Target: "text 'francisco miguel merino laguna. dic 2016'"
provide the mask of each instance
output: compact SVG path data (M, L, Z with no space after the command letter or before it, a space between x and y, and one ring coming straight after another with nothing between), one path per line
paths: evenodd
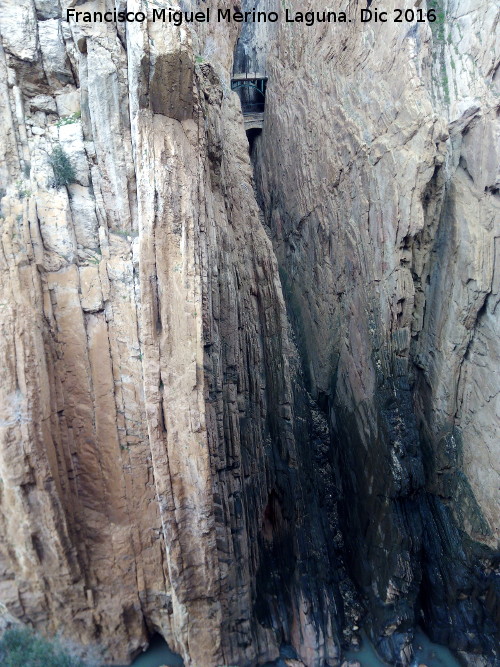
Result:
M303 23L309 26L317 22L330 23L347 23L349 19L345 12L323 11L293 12L286 8L284 13L272 11L261 11L253 10L244 12L229 8L222 8L212 9L208 7L203 10L193 11L183 11L171 8L154 8L147 13L140 11L135 12L114 10L102 12L98 11L79 11L74 8L70 8L66 10L68 21L89 23L94 22L137 22L141 23L147 21L168 23L177 26L187 23L232 22L241 23L274 23L280 20L291 23Z
M362 23L386 23L391 20L396 23L433 23L439 18L434 7L427 10L420 8L393 8L391 13L374 7L370 9L366 8L354 12L348 17L347 12L337 12L328 10L318 11L294 12L286 8L284 12L250 10L242 12L233 8L222 8L212 9L208 7L203 10L193 11L182 11L177 9L154 7L147 12L139 11L135 12L114 10L106 11L79 11L74 8L67 8L66 13L67 21L88 23L92 22L109 23L137 22L142 23L146 21L167 23L178 27L184 23L234 22L239 23L274 23L281 20L287 23L296 23L311 26L317 23L349 23L358 20Z

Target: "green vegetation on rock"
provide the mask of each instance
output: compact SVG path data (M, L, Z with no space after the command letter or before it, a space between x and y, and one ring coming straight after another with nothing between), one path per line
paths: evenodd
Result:
M445 21L446 17L444 8L442 0L428 0L427 7L428 5L428 9L434 9L436 16L436 20L430 23L431 30L433 34L434 39L440 42L444 42L445 36Z
M70 124L73 124L81 120L81 113L82 112L78 111L72 114L63 116L56 122L56 126L59 127Z
M80 658L71 656L56 640L51 641L44 638L27 628L12 628L7 630L0 641L0 664L5 667L88 667L86 663Z
M49 160L54 172L53 187L58 188L68 185L76 181L76 176L74 168L68 156L60 145L56 145L52 151Z
M442 0L428 0L428 8L434 10L436 16L436 20L430 23L433 39L433 53L441 73L439 77L434 78L434 82L441 91L445 104L450 104L450 93L448 76L446 70L445 50L446 42L451 46L451 33L449 32L446 40L446 11Z

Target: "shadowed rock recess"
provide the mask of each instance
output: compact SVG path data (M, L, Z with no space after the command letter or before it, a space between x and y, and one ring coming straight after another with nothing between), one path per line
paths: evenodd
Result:
M410 665L413 630L420 624L431 638L450 647L466 665L498 666L500 508L499 179L500 146L498 5L487 0L431 0L414 4L437 12L436 23L251 23L75 22L66 20L66 11L142 10L151 18L157 3L134 0L4 0L0 5L0 330L0 610L42 631L100 647L105 664L129 662L157 631L192 667L253 666L277 659L282 645L291 645L306 667L339 666L343 649L359 642L357 627L364 626L381 657L391 665ZM246 70L268 74L263 131L251 134L251 158L238 95L230 90L231 73ZM258 0L243 9L304 11L298 0ZM365 3L340 0L334 9L354 18ZM383 9L414 6L387 0ZM307 8L324 11L319 0L311 0Z

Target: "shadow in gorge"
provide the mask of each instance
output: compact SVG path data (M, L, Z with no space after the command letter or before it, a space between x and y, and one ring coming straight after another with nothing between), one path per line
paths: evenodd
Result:
M432 642L429 639L421 629L417 627L413 644L414 654L410 667L419 667L424 664L427 667L461 667L458 661L446 647ZM373 646L364 632L362 632L362 636L363 642L360 650L356 651L350 650L346 652L344 657L348 660L359 663L363 667L388 667L388 663L382 661L378 656Z
M262 130L257 128L253 128L246 131L246 135L248 140L249 146L249 153L251 161L253 162L253 152L256 140L261 134Z
M163 638L159 634L155 634L151 639L148 648L132 662L132 667L158 667L162 666L171 667L184 667L183 659L177 654L171 651Z
M449 447L444 443L425 443L426 435L415 407L415 396L422 392L391 346L374 337L372 355L376 389L365 405L345 400L343 385L338 383L336 355L342 346L340 338L332 346L331 376L323 372L320 383L312 371L315 350L310 341L316 320L311 324L309 301L307 270L301 274L300 269L316 261L310 249L314 232L302 231L279 192L265 190L265 147L271 122L261 131L247 131L250 158L253 166L256 198L262 211L262 222L272 241L276 254L285 304L299 359L293 409L299 423L307 425L297 436L298 448L297 484L290 482L294 472L288 468L269 499L260 538L261 567L257 575L257 616L263 625L284 628L283 641L289 640L286 630L294 595L286 597L297 575L313 609L316 627L324 628L327 614L317 612L324 592L333 591L337 629L345 649L356 636L350 629L361 624L374 642L373 662L361 662L364 667L377 664L374 650L390 665L427 664L431 667L459 664L447 649L471 653L475 665L498 665L498 554L466 537L452 509L468 512L478 533L486 530L461 469L461 460L440 462ZM436 645L421 654L412 637L419 637L418 623ZM336 593L350 583L349 598L340 600ZM311 396L311 405L304 405L306 393ZM295 490L303 488L303 504ZM362 601L362 613L352 601ZM382 321L374 308L374 322ZM311 217L308 230L315 228Z

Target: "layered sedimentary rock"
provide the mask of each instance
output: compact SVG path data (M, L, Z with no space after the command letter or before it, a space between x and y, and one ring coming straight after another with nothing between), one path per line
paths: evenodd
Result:
M291 644L306 665L336 664L360 611L354 588L358 588L374 643L393 664L408 663L412 628L420 620L435 639L491 662L495 660L494 550L498 545L498 281L495 239L498 227L497 15L487 2L449 3L436 26L319 24L305 28L283 23L246 32L237 47L239 24L214 23L176 27L158 22L123 24L65 21L68 4L25 0L2 5L0 66L1 290L0 602L21 621L102 647L107 663L128 661L157 630L189 665L255 665L277 657L281 643ZM262 47L257 64L269 73L264 130L252 147L255 185L237 96L229 90L232 62L251 64L257 50L240 51L253 40ZM98 0L74 7L82 12L115 8ZM126 9L152 13L153 6L131 0Z
M302 34L290 25L281 25L266 64L269 75L265 128L254 149L260 196L277 255L289 315L297 334L309 391L328 411L343 487L343 525L351 571L369 600L371 632L380 653L391 663L404 656L413 625L421 618L432 637L459 650L486 653L493 662L498 624L496 576L499 531L498 344L498 235L499 231L498 12L487 2L439 4L437 23L406 26L394 23L336 26L318 24ZM388 3L389 16L397 3Z
M161 24L128 24L126 33L106 24L70 24L41 6L24 3L4 15L2 64L3 106L3 228L2 603L22 621L102 646L107 662L126 661L147 639L147 632L159 631L188 664L253 664L277 657L280 641L293 638L311 664L340 654L339 639L349 583L332 547L339 530L334 514L334 483L321 416L312 416L288 326L273 249L261 222L252 187L252 174L237 96L229 92L229 71L236 29L200 35ZM70 162L67 189L55 182L65 178L54 164L54 149L60 147ZM323 500L332 507L331 518L311 510ZM218 53L214 64L204 62L203 49Z

